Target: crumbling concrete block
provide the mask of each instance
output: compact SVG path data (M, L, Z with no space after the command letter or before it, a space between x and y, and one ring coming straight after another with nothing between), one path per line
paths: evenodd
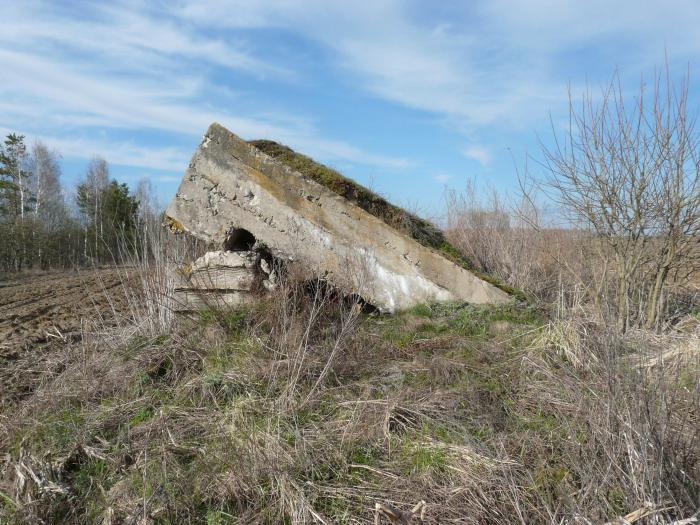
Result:
M173 301L176 310L186 311L218 306L248 304L253 302L258 288L269 279L269 269L266 273L261 266L261 261L267 269L267 263L254 251L214 251L206 253L190 265L173 271L174 290Z
M435 250L424 246L322 185L289 168L215 123L210 126L202 142L194 154L175 197L165 212L171 225L213 245L221 250L207 257L218 267L241 268L226 262L227 258L238 261L240 257L229 253L261 249L280 261L296 261L311 274L325 279L342 290L360 295L367 302L383 311L402 309L422 302L460 300L472 303L502 303L510 300L510 295L445 258ZM244 282L244 278L221 274L218 279Z
M244 291L251 292L261 280L261 274L259 267L260 257L252 252L228 252L216 251L207 253L192 265L189 272L183 272L183 277L186 282L182 286L188 288L210 290Z

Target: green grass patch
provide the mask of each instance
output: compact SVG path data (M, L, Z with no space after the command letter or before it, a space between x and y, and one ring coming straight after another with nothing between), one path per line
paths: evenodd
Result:
M0 491L0 511L2 511L2 515L4 515L10 518L14 515L18 508L18 507L14 500L4 492Z
M367 466L376 465L383 454L382 450L371 444L363 443L357 443L349 450L347 458L350 464L365 465Z
M382 327L381 336L382 339L390 344L399 348L404 348L416 339L416 333L410 330L406 330L406 327L402 324L395 323L390 326Z
M246 364L260 349L260 345L257 339L242 336L230 340L221 345L214 346L208 349L203 360L203 367L206 372L212 372L245 369Z
M621 515L625 514L626 506L626 496L624 490L620 487L616 485L608 489L606 499L611 511L611 515Z
M152 384L152 379L150 375L146 370L140 370L136 372L131 381L132 387L131 394L135 397L139 397L144 395L148 390Z
M226 525L236 523L235 516L226 512L222 510L218 510L208 509L206 512L206 525Z
M406 456L407 461L404 466L409 468L408 474L442 474L446 472L448 463L448 458L444 450L439 448L423 444L411 444L407 445Z
M68 449L75 443L77 434L83 429L85 423L82 408L78 406L68 405L52 413L46 414L41 422L27 431L26 440L36 450L40 450L63 451Z
M463 438L462 434L455 429L447 426L446 425L436 421L423 421L421 425L421 431L423 435L429 436L434 439L443 443L459 443Z
M476 422L478 423L467 424L467 429L470 436L481 442L485 442L491 439L495 434L493 427L489 425Z
M206 308L199 311L198 316L199 321L202 325L217 324L223 328L230 339L234 339L244 334L247 320L250 314L250 308L241 306L233 308L226 307L220 308Z
M510 305L465 305L455 310L453 306L453 313L447 312L449 327L457 333L465 337L477 339L487 339L496 334L492 332L493 323L504 322L514 325L510 329L514 334L524 328L530 329L539 326L544 323L544 317L534 308L512 304Z
M566 487L569 483L571 476L570 470L563 466L555 465L546 465L535 470L533 478L533 488L535 492L539 494L542 499L551 503L555 501L566 492Z
M433 310L430 305L426 304L417 304L405 311L407 313L417 316L427 317L429 318L433 316Z
M134 427L139 425L152 419L155 412L153 406L147 406L143 407L140 407L134 415L129 421L129 426Z
M149 337L137 335L132 337L124 349L123 354L123 358L125 361L133 357L139 353L153 347L161 346L170 340L169 336L164 334L154 337Z

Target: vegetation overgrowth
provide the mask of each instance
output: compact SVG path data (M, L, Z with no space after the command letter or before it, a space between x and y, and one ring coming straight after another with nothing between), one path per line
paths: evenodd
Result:
M259 305L234 309L212 308L176 322L165 317L159 326L136 323L119 333L85 333L79 344L55 345L14 360L15 378L40 366L45 372L12 385L3 410L0 443L5 454L0 473L0 515L9 523L372 523L375 501L407 509L423 498L427 503L426 523L558 523L578 519L597 524L652 503L653 523L666 523L695 513L700 494L699 445L700 367L697 335L678 332L652 337L642 332L623 335L577 317L553 319L546 310L514 304L500 307L426 303L392 316L364 314L326 290L290 280ZM135 314L153 319L152 310Z
M521 291L502 280L482 271L460 251L452 245L444 233L431 222L389 202L382 196L346 177L336 170L317 162L308 156L299 153L285 145L269 140L253 140L248 142L261 151L308 178L331 190L401 232L409 236L425 247L432 248L454 263L521 300L527 300L527 296Z

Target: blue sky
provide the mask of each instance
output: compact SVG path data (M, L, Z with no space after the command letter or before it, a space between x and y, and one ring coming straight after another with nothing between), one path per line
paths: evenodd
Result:
M0 33L0 132L19 131L32 140L39 138L62 153L65 183L74 184L93 154L106 157L116 178L134 185L140 177L149 177L163 205L173 196L192 153L210 122L217 121L244 138L275 139L330 165L401 204L431 216L439 216L445 185L459 189L470 176L482 187L514 188L514 162L522 164L526 153L538 158L538 137L547 142L551 136L550 113L556 128L565 122L569 85L575 95L588 87L597 91L617 69L631 95L643 78L651 79L667 53L672 71L689 72L694 80L700 48L700 1L585 1L503 0L450 2L416 1L243 0L74 2L23 0L0 0L3 21Z

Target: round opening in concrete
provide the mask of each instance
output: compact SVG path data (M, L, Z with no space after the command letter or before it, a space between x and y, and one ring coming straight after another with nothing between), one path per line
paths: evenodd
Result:
M255 236L247 230L241 228L237 228L231 230L228 234L226 240L224 241L223 248L226 251L250 251L253 247L256 241Z

